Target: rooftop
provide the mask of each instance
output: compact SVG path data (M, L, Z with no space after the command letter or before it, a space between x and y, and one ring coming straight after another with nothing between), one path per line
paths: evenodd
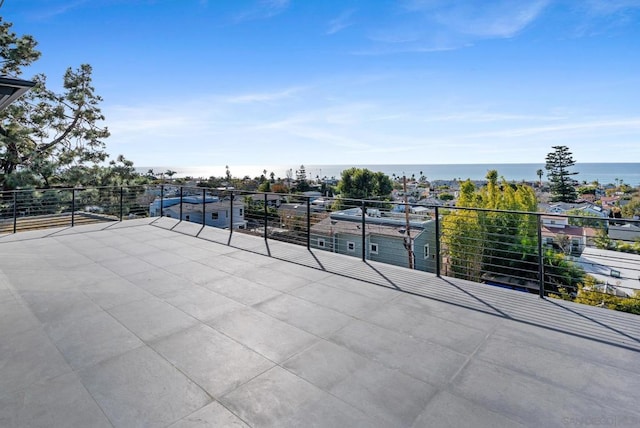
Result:
M6 76L0 76L0 111L3 110L16 100L31 88L34 86L36 82L13 78Z
M434 275L246 235L206 227L165 218L157 218L25 232L0 237L0 427L46 426L113 427L150 426L316 426L339 427L505 426L640 425L637 394L640 389L640 324L637 316Z

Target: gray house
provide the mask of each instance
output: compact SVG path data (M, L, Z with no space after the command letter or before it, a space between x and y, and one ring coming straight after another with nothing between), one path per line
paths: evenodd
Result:
M616 240L631 242L635 242L640 240L640 223L634 222L628 222L620 225L621 221L616 220L616 224L610 224L608 230L608 234L609 238Z
M411 240L406 232L406 220L397 217L375 216L365 215L365 229L364 234L366 259L406 267L410 267L409 258L412 258L414 269L435 273L436 269L435 238L435 222L431 220L424 221L411 220L409 226ZM362 255L363 234L362 225L362 211L358 208L333 213L311 227L311 247L358 257Z
M205 217L204 221L205 225L221 228L229 228L232 220L234 229L245 229L247 223L244 217L244 204L235 200L233 207L233 219L231 219L231 205L229 201L217 201L215 202L205 202ZM182 216L181 220L202 224L203 220L203 203L182 203ZM165 217L180 218L180 204L164 208L163 214Z

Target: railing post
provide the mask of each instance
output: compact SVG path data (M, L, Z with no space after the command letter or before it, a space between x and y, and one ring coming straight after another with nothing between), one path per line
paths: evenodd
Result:
M306 227L307 231L306 238L306 242L307 250L310 250L310 246L311 240L310 235L311 221L310 217L311 213L310 206L311 201L311 197L307 197L306 218Z
M435 206L435 245L436 267L436 273L437 277L441 277L441 245L440 226L439 211L438 206Z
M164 186L162 183L160 187L161 187L160 200L160 217L163 217L164 193Z
M123 186L120 186L120 220L122 223L123 219Z
M13 193L13 233L17 233L17 191L14 190Z
M361 207L362 216L361 217L362 242L362 260L366 262L366 223L365 214L366 216L365 209L365 200L362 200Z
M72 188L72 204L71 223L71 227L74 227L75 219L75 188Z
M180 187L180 194L179 213L179 222L183 221L183 187Z
M233 232L233 222L234 214L233 216L234 200L234 193L235 192L231 191L230 198L230 214L229 218L230 226L229 231L230 229L230 239Z
M267 223L268 225L268 208L267 204L268 200L268 196L266 192L264 195L264 239L267 240L268 234Z
M536 214L537 225L538 245L538 265L539 287L539 297L544 299L544 256L542 238L542 218L541 214Z
M205 217L206 215L206 201L205 203L206 195L206 190L204 187L202 190L202 226L204 226L207 224L205 223L206 219Z

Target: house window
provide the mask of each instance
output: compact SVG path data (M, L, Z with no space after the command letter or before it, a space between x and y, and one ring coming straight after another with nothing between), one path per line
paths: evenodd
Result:
M370 254L378 254L378 244L376 243L371 243L370 242L369 247Z
M430 256L430 246L429 244L425 244L424 247L424 259L428 259Z
M347 243L347 250L350 252L354 252L355 250L355 242L349 241Z
M573 239L571 242L572 247L572 251L577 252L579 251L580 247L580 241L577 239Z
M212 212L211 215L212 220L218 220L219 216L219 213L217 212Z
M325 239L321 238L318 238L317 240L317 244L319 248L325 248Z
M243 210L241 207L239 210L239 216L242 217L243 215Z
M186 221L190 221L190 216L188 215L186 215L185 218Z

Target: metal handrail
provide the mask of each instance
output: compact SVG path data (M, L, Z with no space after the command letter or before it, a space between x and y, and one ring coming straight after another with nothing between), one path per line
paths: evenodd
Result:
M189 221L183 208L187 196L201 198L203 227L208 224L207 205L209 196L218 196L220 200L228 198L228 226L230 243L237 223L235 209L243 209L239 222L248 218L253 226L244 232L257 234L265 239L276 239L303 245L310 249L323 249L361 257L363 261L374 260L427 270L439 276L460 275L464 278L491 283L509 279L507 286L532 290L534 283L540 298L555 293L561 288L571 291L574 286L570 268L566 267L578 259L572 247L576 242L565 242L561 252L548 245L549 225L543 222L543 217L562 219L567 223L580 223L593 230L605 231L610 224L625 223L640 226L639 220L465 207L443 206L415 203L410 205L427 209L425 214L404 215L405 202L373 199L328 198L329 202L343 206L342 216L331 208L312 209L312 197L268 192L252 192L229 189L218 190L195 187L161 184L157 186L86 187L18 190L0 192L0 224L7 224L3 231L15 233L21 230L61 225L50 220L56 218L72 227L87 221L88 212L80 208L86 200L97 206L94 221L122 221L128 216L149 216L155 203L155 215L169 215L164 202L174 191L179 205L178 221ZM446 220L453 213L469 213L458 216L475 224L478 234L463 235L456 244L456 255L448 243L454 231ZM270 198L294 203L289 214L268 206ZM611 270L625 269L634 275L634 268L627 268L622 257L606 261ZM596 236L573 237L583 247L593 246ZM241 197L259 195L246 210ZM320 231L323 224L329 227L330 243ZM350 230L340 235L337 231L339 223ZM490 223L504 214L505 224ZM394 235L390 232L394 227L404 232ZM421 237L420 244L411 233ZM404 235L404 247L398 243ZM393 207L400 207L396 214L392 212ZM640 279L640 266L636 275ZM420 225L416 230L414 221ZM384 250L386 259L381 254Z

